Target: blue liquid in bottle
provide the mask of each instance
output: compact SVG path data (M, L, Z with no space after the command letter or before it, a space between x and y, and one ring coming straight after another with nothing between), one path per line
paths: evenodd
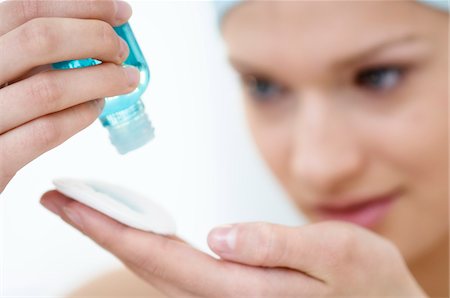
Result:
M154 130L150 121L145 113L144 104L142 103L141 96L147 88L150 78L150 72L146 61L132 31L129 22L125 24L114 28L117 34L126 41L130 49L130 53L124 64L125 66L129 65L137 67L140 72L140 81L138 87L131 93L114 97L106 98L104 110L99 118L103 126L108 129L111 142L116 148L120 154L125 154L146 144L154 137ZM95 59L89 58L87 59L65 61L53 64L54 69L69 69L86 67L100 64L102 62Z

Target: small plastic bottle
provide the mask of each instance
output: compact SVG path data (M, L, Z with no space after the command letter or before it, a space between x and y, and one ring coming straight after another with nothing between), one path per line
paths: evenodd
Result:
M146 61L132 31L129 22L125 24L114 28L117 34L126 41L130 49L130 53L124 64L133 66L138 68L140 72L140 81L138 87L131 93L114 97L106 98L105 106L103 111L99 118L103 126L108 129L111 142L116 148L120 154L125 154L144 145L154 137L154 130L150 121L145 113L144 104L142 103L141 96L147 88L150 78L150 72ZM96 65L102 62L94 59L89 58L87 59L65 61L53 64L54 69L66 69L87 67Z

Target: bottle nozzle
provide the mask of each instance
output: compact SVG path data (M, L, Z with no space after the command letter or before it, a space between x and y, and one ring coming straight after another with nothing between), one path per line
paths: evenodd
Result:
M144 145L154 138L154 129L145 111L142 101L140 99L134 104L126 109L100 118L102 125L108 129L111 142L120 154L125 154Z

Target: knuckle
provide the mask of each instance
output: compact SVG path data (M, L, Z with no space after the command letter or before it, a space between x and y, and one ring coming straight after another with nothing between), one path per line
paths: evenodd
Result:
M249 229L243 229L246 231L240 235L240 240L244 241L248 243L248 239L251 239L251 245L255 247L255 253L253 257L256 262L260 264L265 264L272 263L273 255L272 255L276 241L275 236L275 232L273 226L269 224L263 223L256 223ZM245 239L242 238L245 237Z
M52 111L56 109L58 105L59 100L62 95L62 89L60 85L55 78L47 74L42 74L37 76L30 82L29 87L27 93L28 98L34 102L36 102L40 107L46 111Z
M61 136L61 132L58 128L54 121L53 121L49 118L41 118L35 121L34 133L35 139L39 140L39 143L46 147L48 147L52 145L53 144L58 143L58 141Z
M113 49L115 53L116 52L118 51L119 44L119 40L117 35L111 26L107 23L103 21L96 21L95 24L95 28L94 33L98 41L100 41L103 49L109 50Z
M23 26L19 42L24 48L27 53L32 53L35 55L43 55L53 50L56 45L57 47L57 41L54 34L52 32L52 28L47 22L42 19L34 19L29 21Z
M116 10L115 6L114 1L110 0L105 0L101 1L95 0L86 0L88 1L84 1L84 2L87 7L86 9L91 13L100 17L104 16L102 17L105 19L110 19L114 17L115 15Z
M117 2L109 0L111 1L102 1L103 5L102 9L104 13L108 16L113 17L115 17L117 8L116 7L116 3Z
M30 20L38 16L39 16L40 8L39 3L40 5L40 1L26 0L24 1L17 1L18 5L18 9L17 13L21 16L23 20Z

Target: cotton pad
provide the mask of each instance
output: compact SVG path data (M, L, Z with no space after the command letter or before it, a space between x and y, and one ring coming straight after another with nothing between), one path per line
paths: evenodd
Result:
M133 228L165 235L171 235L175 234L175 223L171 216L160 206L148 198L122 187L104 182L88 180L70 179L55 179L53 183L58 191L67 196L104 214L124 224Z

